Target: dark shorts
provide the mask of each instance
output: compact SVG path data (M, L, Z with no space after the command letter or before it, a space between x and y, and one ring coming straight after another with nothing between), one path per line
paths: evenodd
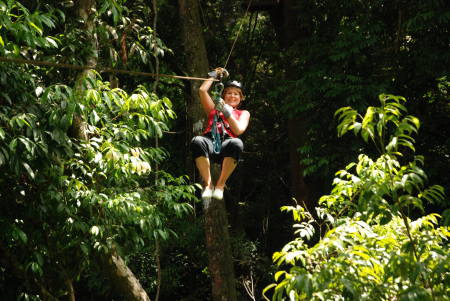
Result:
M238 138L234 138L227 136L223 139L221 150L219 154L215 154L213 150L213 141L210 135L206 133L206 135L194 137L191 142L191 149L194 159L203 156L209 158L213 162L218 163L222 163L224 157L231 157L238 161L240 160L244 147L242 140Z

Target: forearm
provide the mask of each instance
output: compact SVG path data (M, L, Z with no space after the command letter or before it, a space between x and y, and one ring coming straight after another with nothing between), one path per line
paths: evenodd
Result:
M204 80L199 89L199 93L208 93L209 89L210 89L214 81L214 79L215 78L211 77L206 80Z
M199 93L200 101L205 112L208 115L211 110L214 109L214 103L211 98L211 97L208 92L214 80L212 77L207 80L203 81L203 82L199 89Z
M237 120L234 116L230 116L227 120L228 124L229 124L231 129L234 134L238 136L244 133L247 127L248 123L248 122Z

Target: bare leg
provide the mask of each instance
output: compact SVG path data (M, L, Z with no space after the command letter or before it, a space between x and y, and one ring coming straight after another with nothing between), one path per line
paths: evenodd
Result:
M210 163L209 158L203 156L195 158L195 162L197 167L204 183L206 189L207 187L212 188L211 178L210 167Z
M237 165L237 163L235 159L231 157L225 157L222 164L222 170L216 185L216 189L218 189L223 190L229 177L233 172Z

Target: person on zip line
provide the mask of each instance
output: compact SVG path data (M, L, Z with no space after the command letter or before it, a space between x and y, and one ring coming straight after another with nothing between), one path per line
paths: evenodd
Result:
M209 91L215 79L220 79L229 72L222 68L217 68L207 74L211 76L201 84L199 89L199 93L201 104L207 116L207 127L201 136L194 137L191 142L191 149L195 162L205 186L202 195L202 199L223 199L223 194L226 182L234 170L240 158L244 146L242 141L238 136L244 133L249 123L250 113L246 110L237 110L244 98L243 87L241 83L235 80L226 82L223 88L221 95L213 100L209 93ZM213 185L211 177L210 166L211 162L221 163L221 172L216 184Z

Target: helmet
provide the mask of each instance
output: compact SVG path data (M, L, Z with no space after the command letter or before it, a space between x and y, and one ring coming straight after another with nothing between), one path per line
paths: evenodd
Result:
M234 87L239 88L243 93L243 87L242 83L235 80L231 80L231 81L226 82L224 86L225 89L229 87Z

